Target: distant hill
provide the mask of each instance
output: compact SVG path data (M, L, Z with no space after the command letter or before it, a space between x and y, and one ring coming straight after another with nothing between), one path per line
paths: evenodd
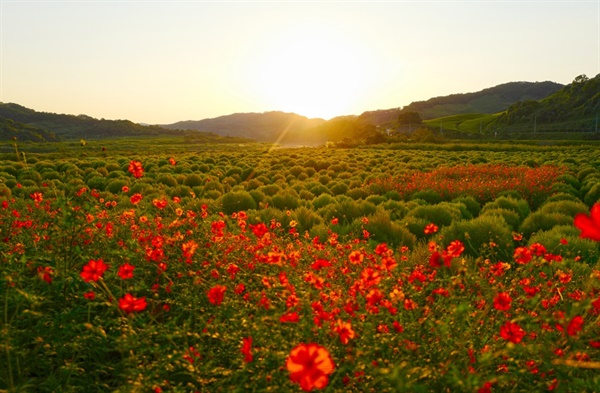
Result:
M270 112L258 113L239 113L208 119L193 121L194 120L183 121L166 125L162 125L162 127L175 130L195 130L209 132L224 136L242 137L251 138L261 142L273 142L277 141L289 143L304 143L306 138L303 134L305 130L313 128L325 122L323 119L312 119L292 113L288 113L276 111Z
M4 117L0 117L0 140L11 140L15 138L19 141L48 142L53 142L58 141L58 137L55 134L44 129L38 128L10 119Z
M127 120L112 120L98 119L85 115L73 115L39 112L14 103L0 103L0 139L11 139L14 135L19 140L54 141L61 139L96 139L120 137L149 136L184 136L190 134L190 131L177 131L155 126L137 124ZM194 132L193 139L197 141L224 142L236 142L240 141L231 138L225 139L215 134Z
M550 81L545 82L510 82L476 92L437 97L424 101L417 101L401 108L365 112L358 117L362 123L380 125L394 122L398 117L400 113L411 112L417 112L425 120L455 115L474 113L490 114L499 112L504 110L517 101L528 100L539 100L561 89L563 85Z
M595 131L597 118L600 114L600 73L593 78L589 78L585 75L581 75L575 78L573 82L541 100L525 100L519 101L508 107L490 126L497 128L504 128L510 130L531 129L535 126L536 132L553 131Z

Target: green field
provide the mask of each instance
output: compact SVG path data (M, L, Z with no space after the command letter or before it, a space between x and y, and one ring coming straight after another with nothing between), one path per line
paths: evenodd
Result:
M262 144L210 144L182 139L129 139L99 141L3 144L0 157L0 392L158 392L295 391L318 389L335 392L456 391L527 391L592 392L600 390L600 251L596 240L584 236L574 220L588 215L600 198L600 150L588 143L396 143L357 148L291 148ZM477 129L480 118L467 115L444 120L461 131Z

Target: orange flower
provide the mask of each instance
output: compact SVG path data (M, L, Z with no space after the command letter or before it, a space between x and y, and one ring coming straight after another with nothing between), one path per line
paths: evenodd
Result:
M333 329L339 336L340 340L344 345L348 344L349 340L355 338L355 331L353 330L350 322L345 322L340 319L338 319Z
M430 223L426 225L424 229L424 234L432 234L437 232L439 228L438 226L433 223Z
M141 201L143 197L140 193L135 193L137 194L132 195L130 199L130 200L132 204L136 205Z
M329 375L333 372L335 367L332 359L326 348L314 343L306 344L302 343L292 349L286 362L286 366L290 374L291 381L299 384L304 391L311 391L314 389L323 389L329 384Z
M454 257L459 257L465 249L463 244L462 242L458 240L454 240L447 246L446 251L449 256Z
M518 264L526 264L530 262L532 260L533 256L531 252L528 248L524 247L519 247L515 249L513 257Z
M43 194L40 192L35 192L31 194L30 195L30 196L35 202L37 204L41 203L43 199Z
M132 160L129 165L128 170L135 178L139 178L143 176L144 168L143 170L142 163L139 161Z

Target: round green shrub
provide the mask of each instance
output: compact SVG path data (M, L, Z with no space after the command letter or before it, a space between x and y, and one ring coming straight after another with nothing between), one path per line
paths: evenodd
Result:
M225 194L221 197L221 201L222 208L224 213L229 214L235 212L256 209L257 205L251 194L245 191L237 191L235 192L230 192Z
M579 237L579 230L571 225L560 225L546 231L541 231L533 235L527 244L539 243L545 246L548 252L570 258L580 257L581 261L591 265L595 265L600 257L598 247L598 243L587 239L583 239ZM562 243L563 239L567 241L567 245Z
M369 222L363 227L369 232L371 240L377 243L387 243L392 248L403 246L413 248L417 238L404 226L397 222L393 222L390 218L388 212L380 208L375 214L369 217Z
M442 228L439 234L439 242L445 247L451 242L455 240L459 240L465 245L465 253L473 257L477 257L488 252L493 253L501 260L507 260L512 257L511 252L513 244L512 230L503 218L491 215L480 216L472 220L461 220L453 222L450 226ZM496 247L490 248L490 242L496 243Z
M104 191L104 190L106 186L106 182L105 178L99 176L95 176L87 180L87 184L90 189L95 189L99 191Z
M348 190L348 186L344 183L335 182L329 186L330 191L335 195L345 195Z
M548 203L556 201L573 201L580 202L580 199L576 196L572 194L560 192L555 194L546 199L545 204Z
M562 201L558 201L546 202L536 211L538 212L547 214L554 213L560 213L574 217L578 213L588 213L588 206L580 201Z
M275 195L271 197L271 202L273 206L279 209L284 210L296 209L300 204L298 195L294 191L290 189L286 189L286 190Z
M411 199L421 199L425 201L430 204L436 204L442 202L443 200L442 196L437 192L433 190L427 189L429 190L423 190L416 192L412 195Z
M411 233L418 239L422 239L426 237L424 230L427 225L430 224L430 221L426 219L413 216L406 216L400 221L400 225L406 227L409 231Z
M169 187L173 187L177 186L177 182L171 175L165 174L159 176L155 179L156 183L162 184L167 186Z
M549 230L558 225L565 225L572 224L573 218L568 215L560 213L556 213L534 212L527 217L522 223L519 230L525 237L527 239L534 233L545 230Z
M530 208L528 203L523 199L516 199L512 197L500 196L493 201L486 203L481 210L479 214L484 214L486 210L500 208L514 211L518 214L521 220L522 220L530 214Z
M586 193L583 199L584 203L588 206L590 207L600 200L600 183L597 183Z
M196 174L190 174L185 177L185 178L183 182L183 185L190 187L202 186L205 182L201 176Z
M296 229L299 233L303 233L305 231L310 231L314 226L323 224L323 219L317 214L313 211L305 207L299 207L293 211L291 216L297 223Z
M579 191L569 184L561 182L556 182L558 183L553 183L550 188L550 192L551 194L556 193L569 193L575 196L579 196Z
M401 220L407 215L410 210L405 202L399 201L390 200L380 205L384 208L384 209L388 211L390 216L390 219L395 220Z
M511 229L516 230L518 229L522 221L518 213L512 210L497 207L495 208L491 208L487 209L480 214L480 216L490 215L502 217L511 228Z
M262 192L267 196L273 196L282 190L280 188L278 185L272 184L268 184L263 186L262 186L258 189Z
M364 199L366 199L369 195L369 193L365 190L361 188L355 188L348 190L346 193L346 195L355 200Z
M556 181L562 182L571 186L575 189L577 190L581 187L581 183L580 182L577 178L572 175L568 174L562 174L556 178Z
M166 192L171 198L176 197L176 196L181 198L190 197L192 196L193 189L187 186L181 185L168 189Z
M424 219L430 223L434 223L440 227L450 225L452 221L462 219L462 214L458 208L449 204L442 205L442 204L419 206L408 212L407 216Z
M110 192L113 194L121 194L123 186L127 185L129 181L121 180L113 180L106 185L106 191Z
M312 204L315 209L319 209L324 207L325 206L332 204L336 202L335 198L332 195L328 194L321 194L312 201Z

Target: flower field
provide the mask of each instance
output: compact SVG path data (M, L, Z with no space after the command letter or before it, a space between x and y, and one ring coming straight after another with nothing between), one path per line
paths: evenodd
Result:
M445 149L269 149L259 145L237 147L157 145L140 154L89 143L85 148L67 147L61 152L0 155L0 392L225 392L230 391L443 392L600 391L600 204L600 150L578 146L499 148L493 150Z

